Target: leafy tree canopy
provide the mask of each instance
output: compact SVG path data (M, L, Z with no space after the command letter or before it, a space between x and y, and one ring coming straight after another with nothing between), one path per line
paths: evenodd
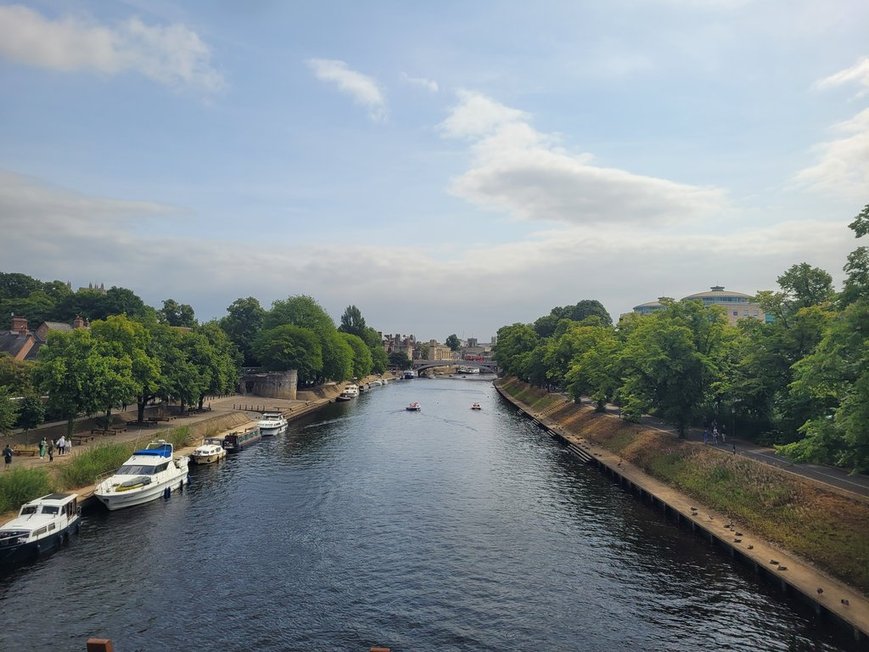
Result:
M172 298L163 301L163 307L158 312L158 319L163 323L176 327L184 327L191 328L195 326L196 322L193 308L187 304L180 304Z
M446 338L445 343L450 349L452 351L458 351L461 347L461 342L456 334L451 334Z
M365 320L360 310L354 305L350 305L345 310L341 317L339 329L340 331L363 337L367 327Z

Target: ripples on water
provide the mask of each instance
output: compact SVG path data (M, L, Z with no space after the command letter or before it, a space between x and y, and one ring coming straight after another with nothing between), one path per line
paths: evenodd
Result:
M398 650L738 650L835 649L845 644L774 590L571 457L479 380L402 381L327 409L278 438L264 440L217 467L192 468L189 488L167 501L113 513L93 509L70 548L2 579L0 602L6 622L0 634L1 650L82 650L89 635L111 637L117 650L365 650L377 643ZM420 399L423 412L410 414L402 407ZM480 413L468 409L474 400L484 404Z

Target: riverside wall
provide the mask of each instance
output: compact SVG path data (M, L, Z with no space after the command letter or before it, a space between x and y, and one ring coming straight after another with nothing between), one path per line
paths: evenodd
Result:
M501 396L516 407L578 458L595 467L641 500L661 509L665 516L686 527L731 557L747 564L760 576L764 576L782 589L810 604L817 614L826 616L834 622L846 628L857 641L869 643L869 601L861 592L828 575L805 561L756 535L741 525L737 526L724 514L708 508L670 486L650 476L632 464L588 439L568 431L565 424L549 412L564 412L559 409L539 412L504 391L497 380L494 385Z

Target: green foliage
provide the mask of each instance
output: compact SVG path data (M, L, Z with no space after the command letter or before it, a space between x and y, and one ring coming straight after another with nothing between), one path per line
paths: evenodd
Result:
M316 334L311 330L290 324L283 324L261 332L253 344L254 353L267 369L281 371L296 369L298 374L298 382L303 385L312 383L318 378L323 366L323 358L322 347Z
M312 297L304 295L296 295L284 300L278 300L273 303L271 310L267 312L264 318L263 329L270 329L283 324L288 324L307 329L318 334L335 330L335 326L331 318L319 304Z
M45 469L23 468L16 468L13 460L13 468L0 475L0 513L19 509L24 503L50 493L54 492L54 483Z
M75 489L92 484L98 476L114 470L121 466L137 447L136 443L107 443L92 446L78 453L64 464L58 467L58 479L63 489Z
M339 331L355 335L362 338L367 328L365 320L360 311L355 305L350 305L345 310L341 317Z
M17 423L18 427L25 429L25 432L37 426L43 422L45 418L45 406L41 398L33 394L30 394L23 397L19 404L19 410Z
M228 314L219 321L219 325L226 333L239 350L243 358L243 365L248 366L256 366L260 364L253 351L253 342L262 330L265 312L256 298L252 297L236 299L227 309Z
M456 334L451 334L446 338L445 343L450 349L452 351L458 351L461 347L461 342Z
M394 351L388 355L389 366L403 370L412 369L412 362L404 351Z
M158 318L162 323L166 323L170 326L191 328L195 326L196 322L193 308L187 304L180 304L172 298L163 301L163 306L157 313Z
M19 406L10 394L8 388L4 386L0 386L0 433L9 433L15 425L18 418Z
M528 379L531 366L531 354L539 342L540 338L532 327L526 324L514 323L513 325L500 328L497 333L497 343L494 348L494 355L499 366L506 375L514 375L524 380Z
M353 350L344 338L334 329L320 333L319 337L322 349L323 365L317 381L318 383L328 380L341 381L349 379L353 375L354 357Z
M352 375L356 378L363 378L369 375L372 371L373 363L371 352L365 342L358 336L348 333L339 333L351 348L353 353L353 368Z
M20 395L32 391L33 387L33 382L32 378L34 363L27 361L20 361L7 354L0 354L0 386L5 386L9 388L11 393L15 395Z

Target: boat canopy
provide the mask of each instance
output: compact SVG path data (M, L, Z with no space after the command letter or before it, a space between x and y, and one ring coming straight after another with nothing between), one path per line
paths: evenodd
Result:
M171 457L173 452L172 445L168 443L157 445L153 445L156 447L137 450L132 454L136 455L159 456L164 457Z

